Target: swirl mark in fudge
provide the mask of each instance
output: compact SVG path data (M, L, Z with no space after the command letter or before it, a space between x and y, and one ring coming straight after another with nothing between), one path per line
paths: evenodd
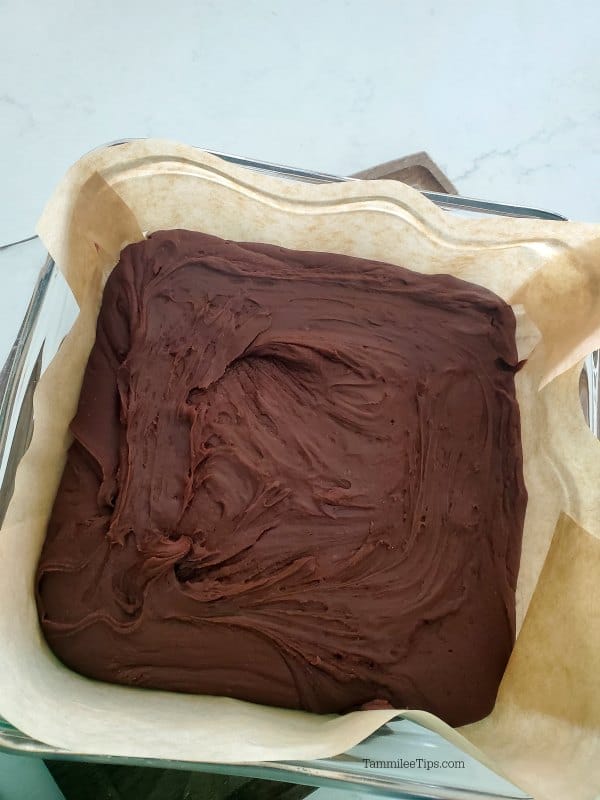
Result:
M77 413L71 427L74 436L38 568L37 595L42 629L53 651L71 668L99 680L179 691L230 696L270 705L336 713L369 704L427 709L455 726L479 719L490 711L514 640L515 592L526 498L514 377L518 365L513 310L488 290L445 275L425 276L400 267L338 255L292 251L265 244L240 244L189 231L163 231L125 249L107 283Z

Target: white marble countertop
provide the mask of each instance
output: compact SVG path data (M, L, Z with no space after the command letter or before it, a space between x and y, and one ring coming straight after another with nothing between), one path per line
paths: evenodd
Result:
M0 52L0 172L3 190L0 245L31 235L44 203L66 169L85 152L101 144L128 137L166 137L224 152L343 175L420 150L428 151L464 195L557 211L572 219L600 222L600 195L595 186L600 173L600 7L592 0L504 0L503 4L470 0L408 2L403 0L181 0L168 4L156 0L23 2L0 0L0 23L5 34ZM0 292L0 352L9 347L25 307L27 295ZM39 264L3 280L33 286Z
M125 137L164 136L213 149L342 175L419 150L427 150L464 194L546 208L580 220L600 220L600 194L595 187L600 171L600 7L593 1L509 0L499 3L454 0L450 3L373 0L284 0L183 0L170 4L148 0L34 3L2 0L0 11L4 33L0 58L0 146L4 199L0 224L0 244L29 235L45 201L65 169L84 152L105 142Z

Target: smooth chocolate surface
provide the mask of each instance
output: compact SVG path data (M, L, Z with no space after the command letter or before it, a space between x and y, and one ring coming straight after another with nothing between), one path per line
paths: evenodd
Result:
M72 432L74 436L40 561L37 586L40 621L49 645L64 663L87 676L117 683L217 695L318 712L339 712L373 703L426 709L457 726L489 713L514 640L515 593L526 499L514 375L518 367L513 310L490 291L448 276L425 276L399 267L338 255L292 251L264 244L238 244L195 232L166 230L125 249L107 284Z

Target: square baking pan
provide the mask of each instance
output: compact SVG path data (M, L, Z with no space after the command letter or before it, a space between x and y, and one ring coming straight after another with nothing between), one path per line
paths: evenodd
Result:
M526 795L432 732L407 720L394 720L353 750L334 758L303 762L222 765L108 757L100 754L92 756L53 748L31 739L0 719L0 750L66 760L105 761L153 766L167 766L280 780L308 785L353 788L381 796L407 798L522 798ZM32 397L36 382L74 320L77 308L62 277L36 237L0 249L0 260L10 272L25 263L42 265L30 302L0 375L0 514L3 518L12 491L16 467L29 442L32 429ZM434 193L423 193L449 213L469 215L499 215L564 221L562 216L549 212ZM323 183L353 180L216 153L225 160L259 171L292 180ZM586 359L580 383L580 393L584 412L594 433L598 434L598 353ZM400 758L410 761L405 754L413 754L415 763L424 763L421 767L407 769L395 766ZM373 769L366 765L373 761L391 766ZM462 767L447 766L462 761Z

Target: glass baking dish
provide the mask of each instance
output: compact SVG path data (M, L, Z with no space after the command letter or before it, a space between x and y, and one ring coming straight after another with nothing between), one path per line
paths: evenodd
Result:
M89 756L54 748L32 739L0 718L0 751L51 759L93 761L179 768L284 781L318 787L333 787L359 790L379 797L481 800L493 798L523 798L527 795L436 734L408 720L398 719L388 724L360 745L337 757L306 762L277 762L227 765L117 758L100 754ZM76 305L64 280L36 236L0 249L0 265L12 274L42 265L19 328L4 344L8 345L0 375L0 522L4 516L12 492L16 468L29 443L33 426L32 397L37 380L53 356L77 314ZM471 216L489 214L556 220L566 219L551 212L434 193L423 193L448 212ZM580 392L583 409L592 431L598 436L598 384L599 360L597 352L586 359L580 382ZM253 169L289 179L318 183L353 180L216 153L226 160ZM15 304L27 304L22 291Z

